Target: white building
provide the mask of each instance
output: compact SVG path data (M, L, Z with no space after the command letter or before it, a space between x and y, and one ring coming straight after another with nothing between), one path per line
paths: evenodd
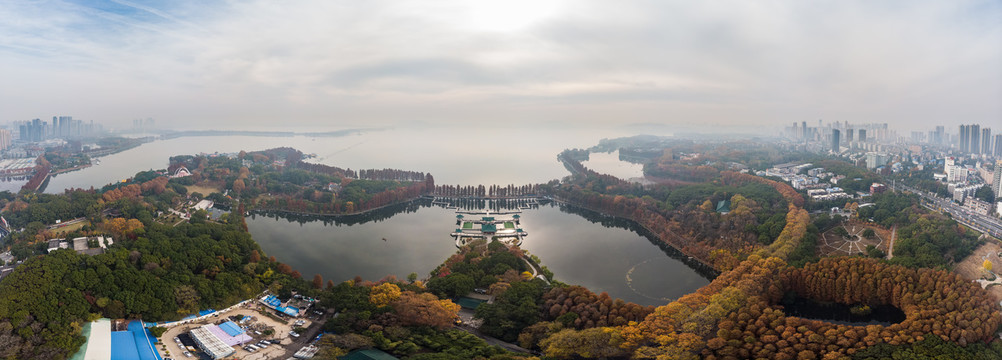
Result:
M998 198L1002 197L1002 164L997 164L993 176L992 189L997 199Z
M890 160L890 156L886 154L882 153L872 152L866 153L866 163L868 169L874 169L878 167L887 165Z
M955 160L952 156L946 159L944 167L944 171L946 175L946 182L966 182L967 180L968 171L965 167L956 165Z

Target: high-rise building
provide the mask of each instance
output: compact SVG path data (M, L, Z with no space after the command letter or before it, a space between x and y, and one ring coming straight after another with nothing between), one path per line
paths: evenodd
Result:
M866 164L868 169L874 169L878 167L887 165L890 159L889 155L882 153L870 152L866 154Z
M9 149L12 145L12 136L10 130L4 129L0 129L0 150L4 150Z
M967 125L960 125L959 129L958 146L958 151L961 153L967 153L969 150L969 139L970 141L969 126Z
M1002 163L996 163L995 169L993 177L992 189L997 200L1002 197Z
M932 140L934 144L941 145L945 144L944 143L945 127L943 126L936 126L935 132Z
M970 136L969 145L969 153L975 154L979 154L981 150L981 143L980 138L981 132L980 125L976 124L971 124L973 125L969 125L969 132Z
M832 148L832 152L836 153L836 154L840 152L840 131L837 129L832 129L832 139L831 137L832 142L831 144Z
M854 129L848 128L846 131L846 140L849 144L850 143L853 141Z
M867 138L867 133L866 129L859 129L859 142L866 142Z
M801 126L802 124L802 128L803 134L802 139L805 139L805 141L808 137L808 130L807 126L806 121L802 121Z
M982 129L981 137L982 141L982 145L980 153L982 154L989 155L991 154L991 129L986 127Z
M996 136L995 134L994 147L994 156L997 158L1002 158L1002 134L997 134ZM1002 167L1002 166L997 166L996 168Z

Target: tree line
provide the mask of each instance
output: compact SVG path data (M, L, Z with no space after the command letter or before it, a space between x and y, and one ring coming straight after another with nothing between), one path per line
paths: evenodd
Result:
M464 186L458 185L439 185L434 188L432 195L447 197L477 197L482 198L530 196L538 194L539 186L535 184L521 185L508 184L510 185L475 185Z

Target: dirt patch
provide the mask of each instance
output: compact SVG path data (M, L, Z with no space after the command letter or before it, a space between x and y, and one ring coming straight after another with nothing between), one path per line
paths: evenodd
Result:
M991 280L991 275L984 269L983 264L985 260L991 261L993 265L992 267L995 274L1002 274L1002 260L999 256L1002 247L996 240L990 240L975 250L972 254L956 265L954 271L966 280L974 281L980 279ZM1002 301L1002 285L994 285L987 288L990 295L997 301Z

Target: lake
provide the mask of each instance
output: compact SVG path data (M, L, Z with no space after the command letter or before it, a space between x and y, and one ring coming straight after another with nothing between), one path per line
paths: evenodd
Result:
M501 128L495 129L418 128L370 131L338 137L274 136L194 136L154 141L125 151L100 158L102 164L52 177L44 192L59 193L69 187L96 188L131 177L138 171L167 168L169 156L192 155L202 153L233 153L241 150L255 151L278 147L293 147L307 154L317 154L316 158L309 161L351 169L377 169L390 168L432 173L437 184L475 185L543 183L569 175L555 157L565 148L586 148L615 133L595 133L585 130L560 130L518 131Z
M634 180L644 177L643 170L643 165L627 162L619 159L619 151L617 150L608 153L594 152L589 154L589 159L582 162L582 165L596 172L604 174L611 175L624 180Z
M454 239L448 234L455 229L455 210L432 205L426 199L396 208L394 212L384 211L369 219L363 216L322 220L311 218L255 215L247 218L249 230L265 252L291 265L307 278L320 273L325 280L344 281L357 275L368 280L377 280L390 274L402 278L413 272L423 278L456 251ZM529 233L521 247L540 258L543 265L549 268L560 282L585 286L597 293L607 291L611 296L646 305L660 305L706 285L710 275L702 275L684 262L687 258L670 248L663 249L639 233L635 223L608 217L576 207L550 203L521 212L521 226Z
M166 168L171 155L252 151L289 146L317 156L310 161L352 169L385 168L430 172L438 184L476 185L541 183L569 175L555 157L564 148L588 148L604 137L631 135L581 130L514 131L501 127L492 129L425 128L370 131L338 137L274 136L195 136L156 141L101 158L100 165L52 177L45 191L58 194L68 187L90 188L129 178L139 171ZM266 253L292 266L308 278L316 274L337 282L359 276L372 281L391 274L402 278L413 272L422 278L457 250L449 233L455 229L455 211L418 201L359 216L322 219L257 214L246 219L250 232ZM650 241L633 222L613 219L580 208L551 204L523 211L523 227L530 233L521 247L538 256L561 282L586 286L597 293L606 291L614 297L646 305L663 304L707 284L711 275L702 275L694 269L699 267L670 247ZM617 152L593 154L585 165L624 179L642 175L640 166L619 161Z

